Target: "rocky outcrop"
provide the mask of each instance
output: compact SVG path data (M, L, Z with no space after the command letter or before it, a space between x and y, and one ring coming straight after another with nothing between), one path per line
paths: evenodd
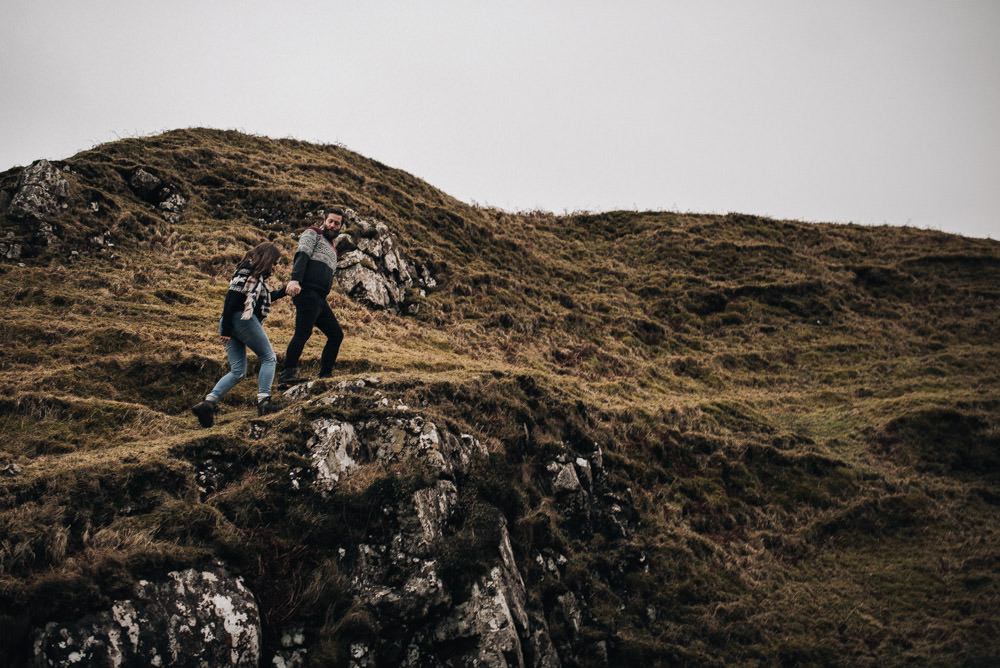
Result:
M527 593L515 560L505 522L499 519L499 544L493 565L465 591L452 588L440 577L440 550L456 509L457 489L450 481L440 481L433 487L418 490L400 514L403 529L386 545L361 545L349 571L355 597L372 609L383 633L373 640L354 643L352 666L362 667L388 665L414 666L441 665L519 666L534 665L560 666L543 618L530 616L526 607ZM411 574L400 584L393 584L400 571Z
M395 415L352 423L330 418L315 419L311 424L314 435L309 442L310 454L315 470L316 485L322 492L329 492L339 482L364 465L373 465L383 470L395 464L407 463L424 466L440 478L452 479L459 473L466 471L473 460L488 455L485 447L470 434L456 435L448 431L439 430L435 424L401 404L394 404L378 390L374 390L374 397L396 411ZM333 403L337 398L328 396L320 400ZM306 392L313 382L301 387Z
M392 531L343 547L340 564L356 600L370 610L380 630L376 637L357 640L351 646L352 667L446 665L514 666L608 665L608 640L584 641L583 627L593 624L592 591L578 588L579 577L567 577L568 557L549 546L533 551L519 564L503 513L480 513L475 530L478 544L459 541L471 511L462 501L476 494L466 488L476 484L477 468L490 454L474 435L453 432L388 395L376 377L342 382L333 388L314 382L292 388L286 395L309 406L311 436L306 443L312 467L308 475L296 477L296 489L304 479L318 495L332 495L356 478L367 482L390 471L425 472L431 480L402 499L387 502L381 511ZM544 503L556 515L560 531L583 541L599 533L608 546L630 538L637 522L630 489L612 489L601 446L579 438L575 449L565 444L534 463L535 475L548 499ZM607 584L620 596L627 595L624 573L642 568L643 554L636 555L637 564L612 564ZM449 559L457 560L464 577L456 584ZM563 593L539 600L536 592L554 587Z
M594 599L609 591L626 600L629 574L643 568L646 557L640 550L628 555L629 562L608 561L602 578L608 587L595 594L570 567L572 544L540 542L521 555L514 549L507 517L482 497L478 485L491 453L475 435L461 432L402 403L379 378L370 376L337 383L314 381L291 388L285 394L291 405L285 415L300 414L306 434L288 479L289 494L310 496L318 507L336 507L347 497L375 499L366 529L332 543L330 556L345 590L372 624L339 638L347 664L354 667L460 665L555 668L564 665L607 665L610 637L594 638ZM49 624L35 635L36 665L245 665L306 666L325 641L324 628L300 619L270 639L263 655L256 604L240 580L220 570L172 572L162 583L140 582L131 598L115 602L111 609L70 624ZM636 522L628 490L611 491L602 448L577 438L573 448L563 443L532 462L546 509L565 535L583 540L600 533L606 546L630 537ZM175 453L192 461L202 498L238 478L244 465L216 446Z
M574 535L587 536L600 533L610 540L627 538L631 534L634 521L634 511L630 500L608 490L605 481L604 457L602 449L594 443L594 449L588 453L574 453L567 447L545 464L545 474L538 473L541 478L547 477L553 494L555 506Z
M56 166L43 158L32 163L21 174L16 192L11 200L6 213L8 217L21 220L42 219L58 212L65 206L68 195L68 183Z
M187 199L181 195L179 188L175 185L167 183L144 168L138 167L130 172L127 181L132 191L143 200L155 206L162 212L165 219L172 223L178 222L187 204Z
M417 267L411 261L385 223L356 218L351 210L349 214L349 233L342 234L335 242L339 256L336 277L343 291L353 299L370 307L398 314L415 314L419 308L417 300L437 285L426 266Z
M196 666L210 668L221 666L258 666L260 662L261 640L260 617L255 599L239 578L234 578L221 568L202 571L192 569L169 573L167 580L160 582L140 581L135 587L131 599L115 601L111 609L69 624L50 623L37 633L34 645L35 666Z
M119 241L125 238L146 238L152 233L163 234L162 221L145 213L125 212L117 200L119 195L134 196L154 206L164 221L172 223L179 221L188 204L179 186L165 181L143 167L136 167L120 175L128 188L123 187L117 173L112 177L105 174L103 184L92 169L73 170L68 166L61 169L47 160L37 160L21 171L13 189L0 191L0 211L3 215L4 228L0 234L0 258L8 260L26 259L49 253L67 251L71 261L90 251L113 251ZM103 190L110 185L112 191Z
M350 422L333 416L314 419L310 424L313 435L307 444L313 464L314 487L319 494L328 494L363 470L399 468L428 471L433 481L384 511L396 521L390 538L349 547L342 555L342 565L357 600L372 610L381 630L377 638L358 641L351 646L352 667L400 665L560 666L544 617L528 612L526 591L503 516L498 513L490 532L497 536L491 561L468 587L455 588L442 577L442 558L459 522L461 488L473 463L489 455L486 449L473 435L452 433L375 389L377 378L340 384L339 390L367 390L377 418ZM333 394L310 399L307 403L336 407L344 398ZM312 383L289 390L292 397L307 397L312 390Z
M50 218L67 206L69 191L69 184L58 168L47 160L42 159L34 162L21 172L16 191L7 207L5 215L10 219L20 221L30 226L28 237L36 244L47 246L57 240L56 229ZM7 259L15 259L21 256L21 245L9 239L0 250Z

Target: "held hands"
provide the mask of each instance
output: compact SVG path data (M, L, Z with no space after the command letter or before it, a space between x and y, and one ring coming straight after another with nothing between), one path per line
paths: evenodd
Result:
M293 297L301 292L301 287L298 281L294 280L290 280L287 284L285 288L285 292L288 296Z

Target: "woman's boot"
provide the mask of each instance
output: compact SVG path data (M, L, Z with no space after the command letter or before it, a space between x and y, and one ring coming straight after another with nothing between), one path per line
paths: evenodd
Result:
M201 426L206 428L211 427L214 423L215 414L217 411L217 401L212 401L207 398L192 407L192 411L197 417Z

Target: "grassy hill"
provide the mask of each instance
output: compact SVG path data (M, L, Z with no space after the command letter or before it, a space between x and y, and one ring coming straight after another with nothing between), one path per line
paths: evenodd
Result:
M325 631L312 656L342 661L345 638L366 626L330 559L407 476L390 470L321 504L283 491L289 472L303 466L303 419L289 410L268 418L263 438L248 434L255 387L247 380L225 399L216 426L202 430L188 410L227 369L215 328L232 267L250 246L269 238L286 251L277 282L285 282L296 234L325 203L338 202L386 223L412 258L431 269L438 283L412 316L395 316L361 307L336 289L329 300L347 333L334 381L374 376L400 400L482 439L492 453L465 505L469 519L454 535L455 560L473 562L482 542L473 520L482 508L505 515L534 606L548 615L553 634L582 647L604 641L613 665L695 664L988 665L1000 655L1000 243L908 228L810 224L750 217L626 211L560 216L469 207L410 175L338 147L195 128L105 144L58 163L70 186L65 208L52 218L54 241L38 243L28 223L0 216L4 238L24 243L23 255L0 263L0 623L6 630L0 652L14 662L26 661L32 628L106 607L144 576L219 559L247 577L260 601L268 644L290 623ZM592 451L601 448L617 503L629 517L626 537L576 530L538 468L561 449ZM137 166L157 176L188 202L176 222L134 192L126 180ZM569 590L587 604L579 632L560 631L555 600ZM293 312L285 299L265 324L280 359L292 332ZM562 578L548 577L533 555L552 552L567 557ZM320 344L313 338L303 358L306 372L316 373ZM0 173L0 190L14 194L21 169ZM210 485L194 472L210 458L221 473Z

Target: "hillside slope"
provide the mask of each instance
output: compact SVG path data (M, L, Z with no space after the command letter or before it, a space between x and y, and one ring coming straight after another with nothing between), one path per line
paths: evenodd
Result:
M60 162L30 199L22 168L0 174L0 295L0 402L0 622L6 630L0 651L13 664L28 663L42 627L92 616L169 572L218 564L243 577L260 608L263 665L288 648L281 640L298 629L301 653L316 665L401 665L408 650L463 666L484 633L442 631L503 559L505 577L524 580L523 612L494 665L952 664L984 665L1000 660L1000 301L1000 243L907 228L809 224L749 217L630 211L560 216L469 207L412 176L338 147L193 128L103 145ZM215 427L203 431L188 410L226 370L215 328L232 267L251 245L270 238L286 252L277 282L286 280L295 237L322 206L333 201L353 208L361 220L383 222L412 263L434 277L435 288L411 293L413 312L401 316L367 306L336 289L329 299L347 335L334 379L298 389L286 411L257 421L250 380L227 396ZM381 459L364 426L404 421L435 424L442 440L473 448L440 471L399 440L396 455ZM448 511L433 538L403 551L411 561L382 564L376 588L364 556L408 533L412 503L424 490L448 488ZM322 490L314 466L320 424L353 425L371 452L369 461ZM441 582L419 614L368 594L418 582ZM265 323L280 359L291 335L293 314L285 299ZM315 374L320 345L307 344L303 367Z

